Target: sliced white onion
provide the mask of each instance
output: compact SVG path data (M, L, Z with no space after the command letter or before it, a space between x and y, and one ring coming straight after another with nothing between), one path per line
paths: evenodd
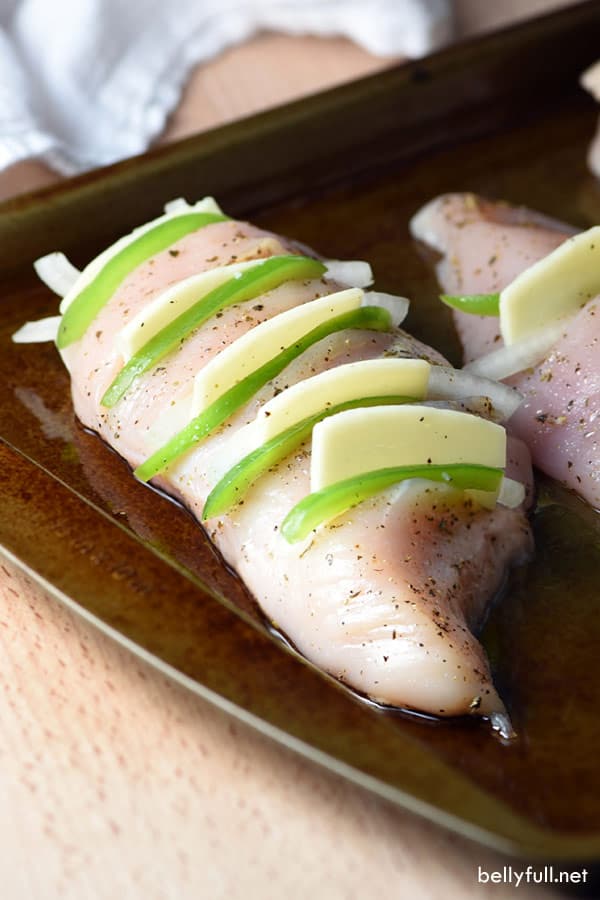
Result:
M398 327L404 320L408 312L410 301L406 298L400 296L379 292L371 291L364 294L362 306L375 306L387 310L390 314L393 326Z
M523 484L504 475L497 500L499 504L512 509L518 507L524 502L525 496L525 488Z
M35 261L33 265L38 276L53 292L62 297L72 288L80 274L80 270L75 267L62 252L53 252Z
M222 214L222 211L216 202L213 197L206 197L194 204L191 204L183 198L177 198L167 202L164 206L164 210L165 214L180 214L192 210L195 212L209 212Z
M371 267L369 263L365 261L355 260L346 261L336 260L325 260L324 263L327 268L326 276L350 287L364 288L370 286L373 282L373 275Z
M31 322L27 322L16 332L12 336L12 341L16 343L40 343L44 342L55 341L57 336L59 326L62 316L54 316Z
M470 397L488 397L503 420L509 419L522 402L523 397L516 389L465 370L458 370L451 367L432 365L430 373L427 398L435 399L464 400Z
M467 364L463 371L497 381L504 379L534 366L542 360L560 337L564 330L565 324L565 319L551 323L531 336L499 349Z

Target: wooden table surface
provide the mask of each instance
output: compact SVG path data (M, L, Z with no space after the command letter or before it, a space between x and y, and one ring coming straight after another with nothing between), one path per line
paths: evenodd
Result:
M0 896L8 900L130 900L187 900L191 898L367 898L384 897L435 898L510 897L515 888L477 883L477 867L499 868L505 861L381 801L263 738L152 670L51 599L15 567L4 560L0 572ZM262 35L197 70L164 139L178 137L388 65L345 41ZM566 3L543 0L506 0L492 4L461 0L456 4L459 33L471 33ZM7 196L57 178L38 163L26 163L0 176L0 196ZM519 897L533 896L522 886Z

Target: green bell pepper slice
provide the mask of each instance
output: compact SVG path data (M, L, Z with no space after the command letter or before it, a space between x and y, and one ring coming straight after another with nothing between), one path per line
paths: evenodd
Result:
M365 306L333 317L317 326L225 392L134 471L137 478L145 482L159 474L181 456L203 440L224 422L246 404L263 386L276 377L295 359L317 342L334 333L346 329L361 329L379 331L390 331L392 326L390 313L382 308Z
M57 348L63 349L81 338L93 320L125 279L136 267L173 244L186 235L203 227L217 222L226 221L228 217L215 213L190 213L173 217L156 225L133 240L107 261L92 281L84 287L67 308L62 318L57 337Z
M192 306L163 328L134 354L121 370L108 388L101 401L105 407L113 407L121 398L136 378L154 366L157 362L174 349L197 328L210 318L231 305L255 298L279 286L287 281L320 278L326 271L326 266L317 260L307 257L295 255L281 255L265 259L250 269L232 276L229 280L202 297Z
M226 513L242 499L253 484L270 469L291 453L311 435L313 427L320 421L345 410L362 407L405 404L415 402L415 397L386 395L382 396L356 398L324 409L313 415L298 422L276 435L264 444L247 455L230 469L212 490L207 499L202 514L203 521Z
M393 467L368 472L336 483L308 495L292 508L281 525L281 533L288 543L294 543L305 538L320 525L334 519L353 507L403 480L418 478L445 483L461 490L472 489L491 492L499 489L503 474L503 469L473 464L461 464L441 465L426 464L422 465Z
M499 316L499 311L500 293L491 293L488 294L459 295L455 296L443 294L439 296L443 303L452 308L469 314L476 315L494 317Z

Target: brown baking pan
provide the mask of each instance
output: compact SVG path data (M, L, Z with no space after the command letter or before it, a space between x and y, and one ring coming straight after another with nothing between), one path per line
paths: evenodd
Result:
M434 279L407 232L408 217L426 200L445 190L471 190L533 207L581 226L600 221L600 188L586 170L584 153L595 126L595 109L576 81L600 48L600 3L590 2L447 50L427 58L219 129L0 206L0 540L5 554L36 575L52 594L192 690L294 749L386 798L485 844L533 858L574 861L600 859L600 531L597 514L550 482L542 482L533 524L538 545L534 562L515 573L494 606L482 634L501 694L506 698L519 738L504 744L484 724L469 720L441 721L370 705L303 660L264 622L251 597L213 551L200 528L182 507L135 481L122 460L74 420L67 377L53 345L14 346L9 337L25 320L55 313L57 299L33 276L32 259L61 248L79 265L119 235L159 213L165 201L182 195L191 200L213 193L229 214L246 217L313 246L328 257L369 259L381 288L413 298L407 327L458 362L458 347L449 316L439 307Z

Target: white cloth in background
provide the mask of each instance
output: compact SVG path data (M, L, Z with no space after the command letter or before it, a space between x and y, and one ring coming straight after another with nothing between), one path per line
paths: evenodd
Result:
M71 174L142 152L161 132L193 67L261 29L325 36L344 35L375 54L418 57L447 41L451 32L449 0L165 0L0 0L0 169L35 156L64 174Z

